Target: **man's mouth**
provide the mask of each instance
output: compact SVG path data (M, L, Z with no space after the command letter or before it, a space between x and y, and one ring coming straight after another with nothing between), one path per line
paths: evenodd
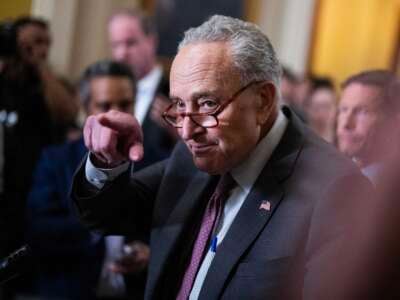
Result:
M339 136L339 139L348 143L359 143L362 139L358 136L350 134L343 134Z
M193 155L197 156L201 156L208 153L210 151L217 145L215 144L190 144L189 147Z

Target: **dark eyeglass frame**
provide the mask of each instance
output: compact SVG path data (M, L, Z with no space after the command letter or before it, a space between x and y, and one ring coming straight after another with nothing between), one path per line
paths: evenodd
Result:
M192 122L199 126L203 128L213 128L219 126L219 121L217 116L231 103L240 96L241 92L242 93L251 86L257 84L261 83L266 81L252 81L241 88L237 91L226 101L216 108L213 112L205 113L198 113L194 112L190 113L180 113L172 114L176 117L189 117ZM216 120L215 125L209 126L205 126L200 124L193 119L193 116L203 116L212 117ZM168 118L169 114L168 111L177 103L175 102L169 105L167 109L163 112L162 116L164 120L167 124L176 128L182 128L183 125L180 126L171 122Z

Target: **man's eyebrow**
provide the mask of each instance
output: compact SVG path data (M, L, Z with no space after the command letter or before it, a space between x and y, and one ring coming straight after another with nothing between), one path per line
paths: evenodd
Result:
M175 97L171 95L169 95L169 99L172 101L176 101L181 100L179 97Z

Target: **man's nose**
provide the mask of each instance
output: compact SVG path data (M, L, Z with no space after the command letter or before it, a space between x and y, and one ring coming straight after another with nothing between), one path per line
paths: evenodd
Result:
M352 112L347 112L343 117L343 127L347 129L353 129L355 126L355 122L354 117Z
M183 122L181 130L181 138L184 140L188 140L193 138L196 134L200 133L203 129L203 128L195 123L189 116L185 116L183 120Z
M128 54L128 48L126 46L122 45L120 45L118 49L115 52L115 58L116 60L124 62L127 58Z

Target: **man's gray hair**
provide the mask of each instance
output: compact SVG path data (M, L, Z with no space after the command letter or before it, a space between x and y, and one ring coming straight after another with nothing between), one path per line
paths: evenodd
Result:
M184 35L184 39L179 43L178 50L187 45L206 42L229 42L234 66L239 70L243 86L252 81L260 81L267 80L272 81L278 88L281 74L281 67L274 50L268 38L260 29L257 25L230 17L219 15L215 15L198 27L187 30Z

